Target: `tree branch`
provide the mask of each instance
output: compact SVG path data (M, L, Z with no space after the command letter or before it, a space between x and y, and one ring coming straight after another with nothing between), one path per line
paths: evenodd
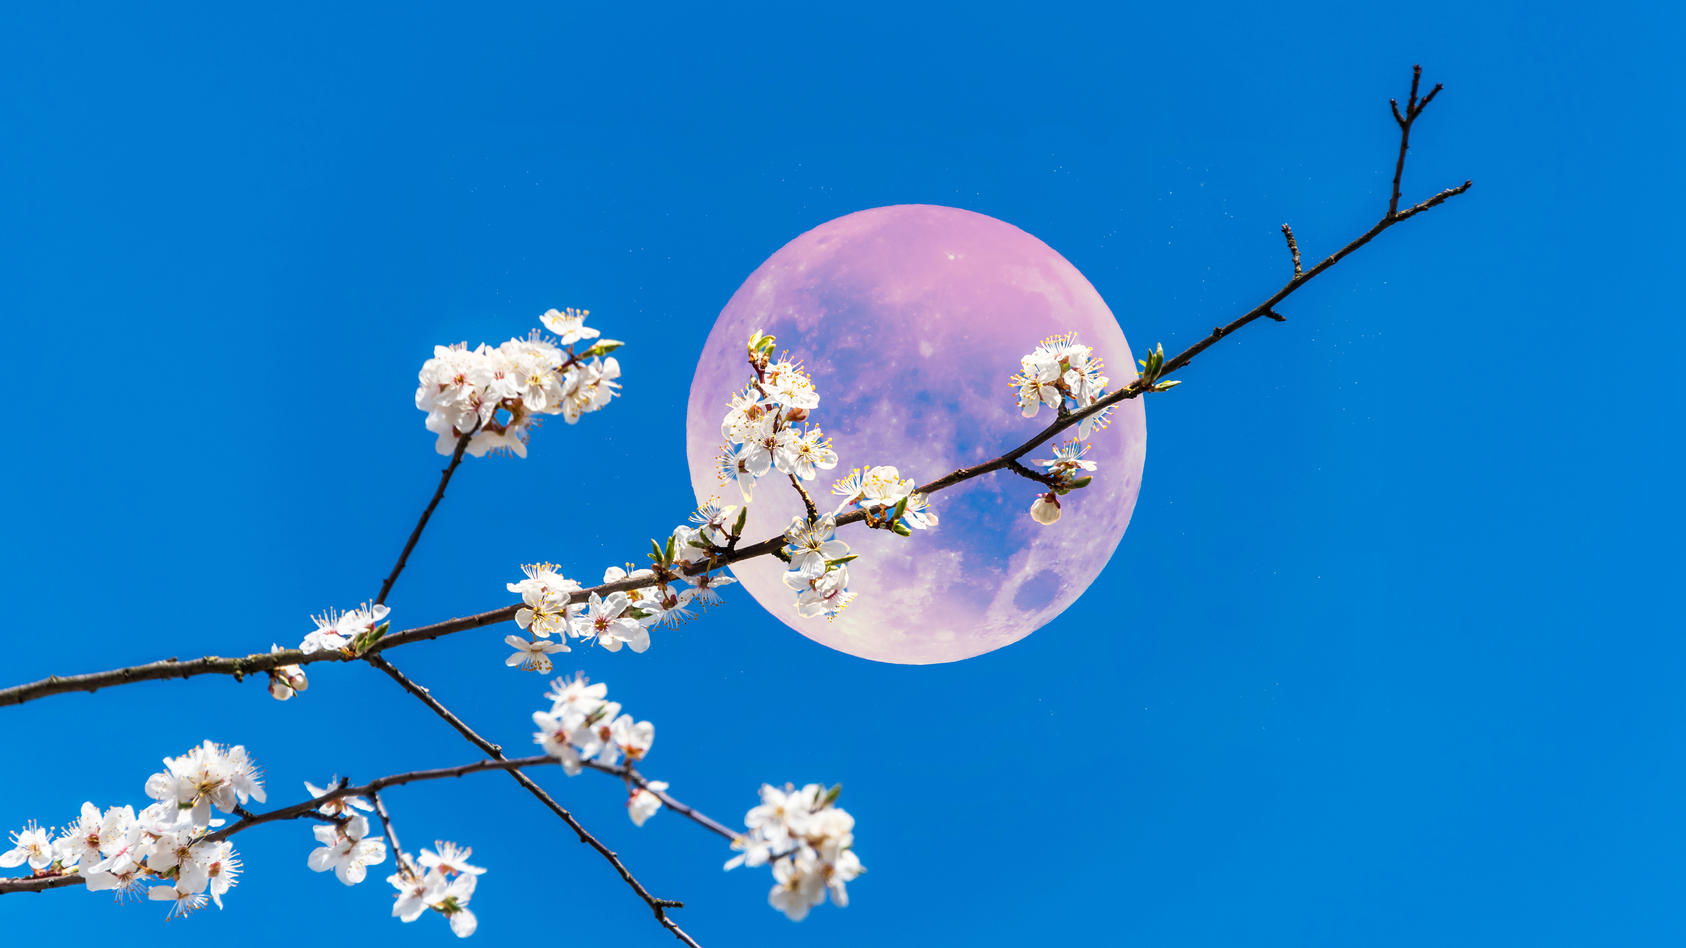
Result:
M441 472L441 476L435 492L419 518L390 573L383 583L375 603L384 603L400 574L406 566L408 557L417 544L434 511L442 499L449 481L462 460L467 446L478 427L461 435L457 440L454 451L447 465Z
M392 774L355 787L344 779L322 795L262 813L253 813L237 808L240 820L206 835L204 842L216 842L265 823L303 819L313 819L334 823L342 821L319 813L321 805L347 797L366 797L370 799L382 824L389 845L395 854L402 852L379 794L384 789L417 782L461 777L478 772L502 770L513 771L558 764L559 760L547 754L519 758L485 759L462 765ZM625 764L612 766L589 760L582 762L585 768L632 782L657 796L666 807L727 840L735 840L740 834L667 793L650 787L647 778ZM0 879L0 895L17 892L35 892L83 884L85 878L73 871L62 874Z
M667 909L683 907L682 902L655 897L636 879L617 855L594 836L567 810L520 770L511 768L509 772L512 778L549 809L574 831L580 841L594 849L614 868L624 881L648 906L660 924L691 948L701 947L667 915ZM476 732L434 697L429 690L410 679L383 657L377 654L364 656L367 662L388 675L406 691L419 700L494 761L506 761L501 746L494 744Z
M1418 102L1415 92L1420 76L1420 67L1414 70L1413 91L1405 113L1397 113L1402 132L1393 194L1387 213L1366 231L1308 270L1299 271L1267 299L1165 362L1157 378L1164 378L1184 367L1213 344L1259 318L1284 319L1274 308L1293 293L1389 228L1467 191L1473 185L1469 180L1403 210L1399 210L1397 184L1402 175L1411 126L1440 89L1438 85ZM81 675L53 677L0 690L0 706L15 705L46 696L78 690L91 692L100 688L140 681L214 674L242 676L288 664L346 660L357 657L333 651L306 655L294 649L271 654L260 653L238 658L207 657L182 663L175 659ZM917 489L929 495L997 470L1008 469L1031 450L1097 412L1145 393L1150 386L1140 378L1086 408L1059 415L1052 423L1015 448L991 460L955 470ZM363 658L400 646L512 620L521 605L514 604L474 615L456 618L391 634L372 644ZM783 544L782 536L735 548L709 560L686 568L691 575L763 555L775 555ZM648 580L624 579L575 592L570 601L583 602L594 592L600 595L648 586ZM839 527L866 519L864 512L856 509L837 518ZM1284 225L1293 252L1299 248Z

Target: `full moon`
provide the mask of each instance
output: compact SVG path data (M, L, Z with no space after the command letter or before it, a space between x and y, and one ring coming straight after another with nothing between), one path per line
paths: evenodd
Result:
M985 215L943 206L901 205L860 211L822 224L787 243L751 274L722 310L706 342L691 386L687 422L687 458L696 498L742 503L736 484L720 483L715 462L722 446L720 425L731 395L750 380L744 345L757 329L777 336L778 348L805 362L822 400L809 419L829 436L840 464L806 484L823 511L836 505L830 486L852 468L891 464L919 484L1009 451L1055 419L1051 408L1024 419L1009 381L1024 355L1046 336L1070 332L1104 359L1111 392L1135 378L1136 363L1119 324L1092 285L1063 256L1023 230ZM854 602L833 620L799 617L779 560L763 557L734 564L731 571L757 601L792 629L829 648L885 663L925 664L958 661L1009 645L1045 625L1075 601L1099 574L1125 533L1139 490L1147 437L1141 399L1119 405L1108 428L1093 435L1090 458L1099 464L1091 486L1064 496L1061 520L1044 527L1027 513L1041 486L1006 470L987 474L932 495L938 525L905 538L856 524L838 532L860 558L849 565ZM782 533L803 507L794 489L775 470L758 484L745 531L746 543ZM1045 447L1025 459L1050 457Z

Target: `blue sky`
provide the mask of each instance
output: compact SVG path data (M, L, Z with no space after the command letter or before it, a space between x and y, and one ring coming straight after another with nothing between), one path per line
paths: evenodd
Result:
M582 577L632 557L691 506L682 442L685 389L713 317L749 271L792 236L842 213L905 201L957 205L1019 224L1063 253L1099 288L1133 344L1179 349L1280 286L1287 265L1277 226L1291 220L1309 257L1327 254L1384 208L1397 134L1385 108L1417 62L1446 87L1415 134L1408 197L1474 178L1472 193L1387 235L1285 304L1286 323L1256 326L1198 359L1179 390L1149 403L1150 451L1134 524L1100 579L1065 616L1012 648L951 666L892 668L830 652L788 631L745 597L638 656L575 651L579 665L658 730L647 771L714 816L739 820L761 781L842 781L866 866L849 909L822 908L797 927L765 905L765 872L723 873L720 841L668 813L635 831L608 779L542 775L706 944L1492 945L1677 944L1686 934L1683 715L1675 356L1682 141L1673 86L1682 15L1654 4L1499 4L890 8L582 9L571 5L230 8L15 4L0 21L0 297L18 411L5 467L5 683L177 655L242 653L300 639L314 611L371 597L434 482L440 461L411 401L416 369L435 343L523 334L546 306L585 305L625 350L625 398L577 428L545 427L527 460L470 459L391 599L399 627L499 606L520 562L551 558ZM68 821L82 801L136 802L158 759L207 738L248 746L281 803L335 771L358 778L473 759L474 751L370 668L317 669L306 697L279 705L249 681L166 682L3 709L0 822ZM480 938L672 943L619 881L506 779L486 775L394 793L389 801L410 848L439 837L472 843L483 865ZM382 882L351 890L305 869L309 829L290 823L239 836L248 869L227 907L160 929L162 911L74 891L5 898L0 914L16 939L200 936L274 946L317 937L451 939L437 918L399 928ZM501 627L406 649L393 657L497 740L522 745L543 683L504 670Z

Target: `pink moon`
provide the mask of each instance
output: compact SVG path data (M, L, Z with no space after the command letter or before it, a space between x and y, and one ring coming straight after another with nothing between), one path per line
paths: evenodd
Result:
M787 243L751 274L722 310L706 342L691 386L687 424L687 458L696 498L741 503L737 487L720 481L714 464L722 445L720 423L731 395L748 381L744 344L756 329L776 335L779 348L806 362L822 400L810 420L826 432L841 460L807 485L823 511L836 505L830 486L852 468L891 464L920 484L1007 451L1054 420L1052 408L1022 418L1009 382L1024 355L1046 336L1072 331L1104 359L1112 391L1135 378L1136 363L1119 324L1092 285L1062 256L1026 231L985 215L940 205L901 205L860 211L822 224ZM1079 597L1103 569L1125 533L1138 494L1147 445L1144 407L1138 398L1121 404L1108 428L1092 436L1091 458L1099 463L1092 486L1063 497L1062 519L1040 526L1027 513L1039 485L1008 471L990 473L933 495L939 523L908 538L854 524L838 532L860 557L848 567L857 599L834 620L798 617L792 592L780 581L785 564L767 556L730 567L750 595L790 628L829 648L880 662L910 664L953 662L1007 646L1050 622ZM803 507L794 490L773 472L758 485L744 535L749 542L782 533ZM1039 448L1026 459L1050 456Z

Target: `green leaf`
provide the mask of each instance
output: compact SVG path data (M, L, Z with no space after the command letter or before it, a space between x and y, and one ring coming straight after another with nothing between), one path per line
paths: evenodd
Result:
M741 536L743 530L745 526L749 508L747 503L741 509L737 518L733 531L733 536Z
M1074 481L1068 485L1068 489L1073 490L1080 489L1089 486L1093 479L1093 476L1087 476Z
M829 566L835 566L849 563L859 558L859 554L851 554L833 559L827 561Z
M840 782L829 789L821 803L821 809L829 807L835 803L840 796L843 788Z
M911 536L911 529L904 523L898 520L892 524L891 530L898 535L905 537Z
M665 558L664 562L670 564L673 562L675 554L675 537L671 534L667 540L665 548Z
M652 562L659 565L663 563L663 551L661 546L652 537L651 542L652 552L648 555Z
M613 352L626 344L622 341L610 339L601 339L583 354L582 358L587 358L603 356Z

